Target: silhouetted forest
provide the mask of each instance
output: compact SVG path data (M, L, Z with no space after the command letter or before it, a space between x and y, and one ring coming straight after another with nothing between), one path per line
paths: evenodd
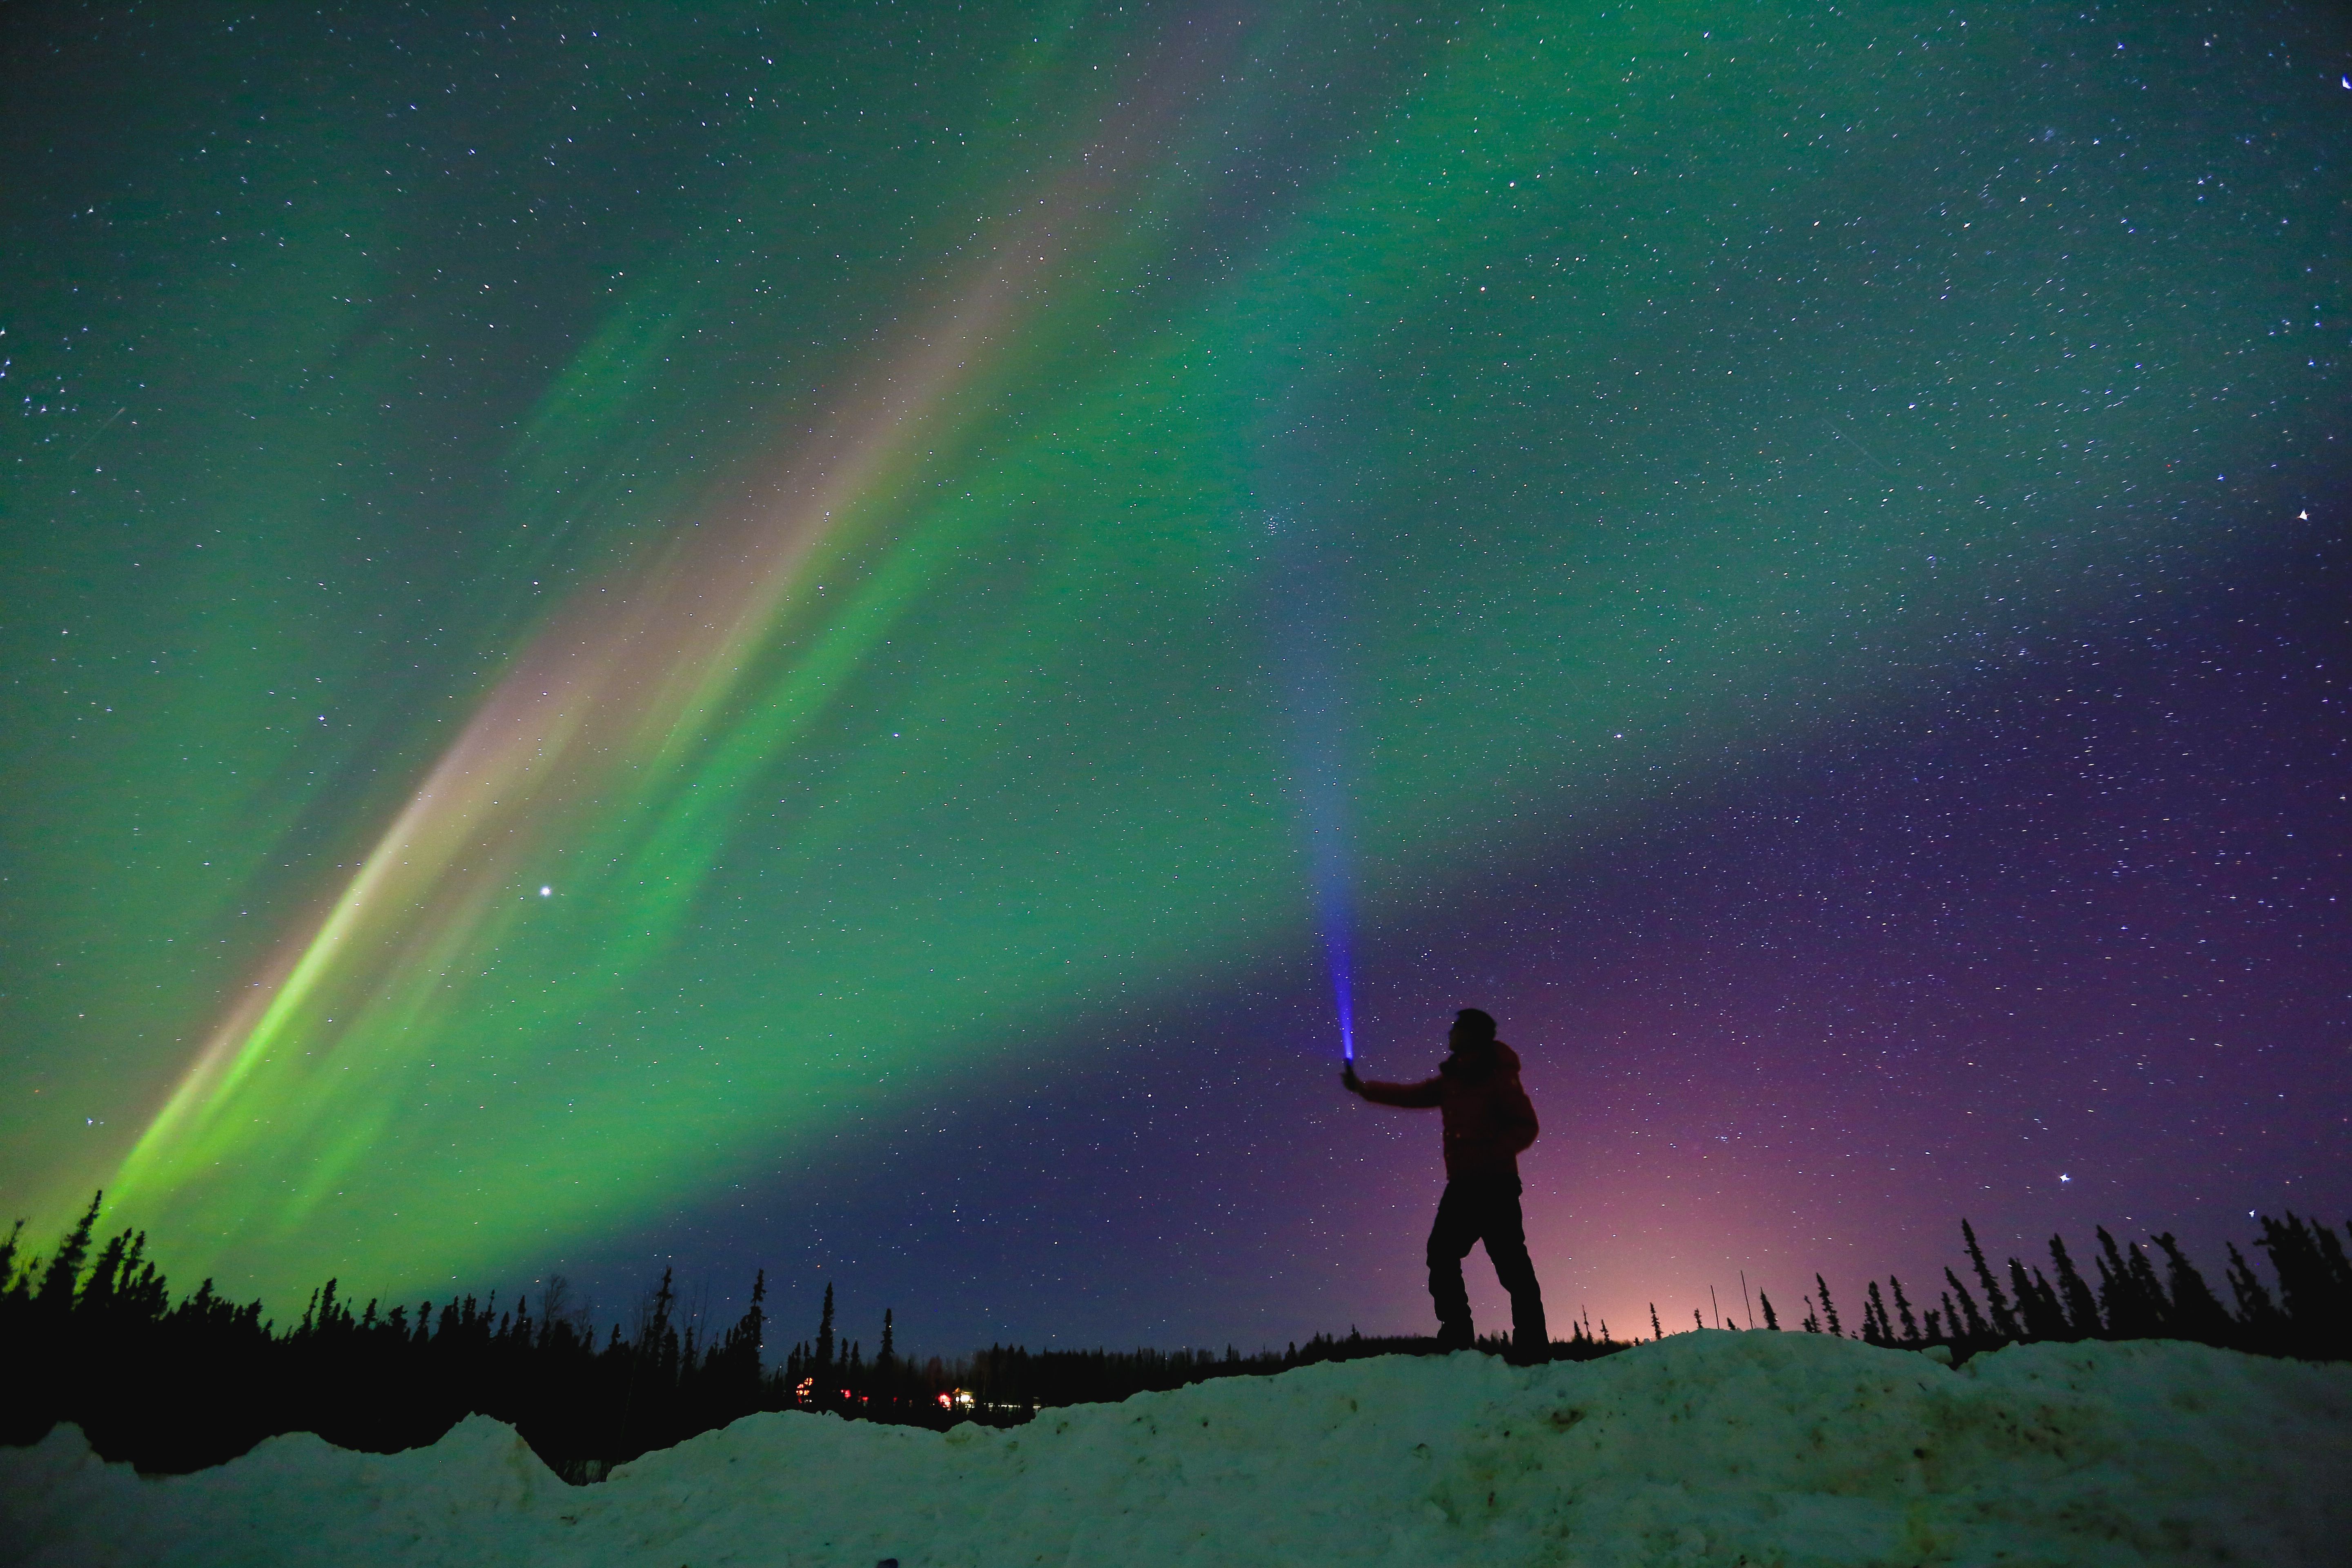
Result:
M839 1331L829 1285L815 1333L769 1363L765 1273L755 1277L748 1311L722 1331L708 1330L683 1308L668 1270L627 1321L598 1329L558 1277L533 1299L352 1305L330 1279L289 1327L216 1295L211 1279L174 1303L140 1232L98 1239L98 1200L47 1258L24 1256L21 1222L0 1245L0 1342L8 1346L8 1399L0 1407L0 1443L35 1442L60 1419L79 1423L100 1455L158 1473L216 1465L275 1434L308 1430L345 1447L386 1452L432 1442L468 1412L509 1421L557 1472L576 1482L600 1479L612 1466L757 1411L795 1409L940 1427L965 1421L1015 1425L1043 1408L1359 1356L1433 1352L1433 1339L1320 1335L1281 1351L1035 1352L998 1345L955 1360L902 1358L887 1310L872 1354ZM2272 1355L2337 1360L2352 1353L2352 1266L2336 1232L2292 1215L2260 1222L2274 1286L2231 1246L2226 1306L2168 1234L2152 1238L2164 1264L2099 1228L2094 1287L2058 1237L2050 1239L2051 1272L2011 1258L2004 1286L1964 1220L1961 1230L1976 1289L1948 1268L1933 1304L1915 1303L1897 1279L1867 1283L1857 1339L1904 1348L1948 1347L1954 1360L2013 1341L2175 1337ZM1827 1281L1817 1274L1800 1326L1811 1332L1846 1333ZM1554 1355L1584 1360L1627 1347L1580 1321ZM1759 1291L1765 1330L1781 1327L1773 1303Z
M2168 1232L2151 1237L2162 1267L2139 1241L2122 1247L2104 1226L2096 1227L2095 1287L2084 1274L2060 1235L2049 1237L2050 1272L2013 1256L2000 1273L1990 1264L1970 1224L1963 1219L1961 1231L1975 1292L1951 1266L1916 1304L1895 1277L1866 1282L1857 1339L1898 1348L1948 1345L1958 1356L2015 1342L2160 1338L2189 1341L2263 1354L2326 1361L2352 1357L2352 1265L2336 1231L2289 1213L2283 1220L2263 1216L2255 1247L2268 1257L2276 1287L2265 1282L2233 1243L2223 1279L2232 1302L2226 1306ZM1828 1282L1818 1273L1800 1326L1810 1331L1845 1332ZM1780 1326L1767 1299L1767 1327Z

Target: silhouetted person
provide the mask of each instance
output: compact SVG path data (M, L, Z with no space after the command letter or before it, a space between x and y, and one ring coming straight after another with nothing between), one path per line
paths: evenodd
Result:
M1548 1360L1549 1346L1539 1287L1525 1244L1517 1154L1532 1144L1539 1130L1534 1110L1521 1084L1519 1058L1496 1037L1496 1021L1482 1009L1461 1009L1448 1035L1452 1053L1433 1078L1412 1086L1360 1079L1350 1061L1343 1069L1342 1084L1369 1101L1402 1108L1441 1109L1446 1184L1427 1245L1429 1284L1439 1322L1438 1345L1446 1351L1471 1347L1475 1336L1461 1262L1481 1239L1513 1306L1514 1360Z

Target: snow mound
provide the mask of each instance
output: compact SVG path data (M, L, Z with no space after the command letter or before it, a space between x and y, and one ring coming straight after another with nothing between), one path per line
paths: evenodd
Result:
M2352 1542L2352 1367L2273 1361L2177 1342L2021 1346L1978 1357L1956 1373L1923 1357L1815 1335L1696 1331L1598 1362L1518 1370L1480 1355L1360 1360L1045 1413L1026 1428L937 1433L792 1413L757 1415L617 1469L603 1486L564 1487L503 1424L470 1417L432 1447L388 1456L340 1451L308 1435L274 1438L236 1461L194 1476L146 1479L97 1459L70 1426L29 1448L0 1449L0 1561L68 1568L111 1564L1512 1564L2210 1563L2342 1563Z

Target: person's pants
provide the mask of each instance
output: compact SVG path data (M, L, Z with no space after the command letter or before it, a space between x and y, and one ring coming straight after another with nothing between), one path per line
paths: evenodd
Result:
M1483 1241L1500 1282L1512 1300L1515 1354L1522 1358L1548 1358L1549 1346L1539 1288L1526 1246L1520 1201L1521 1183L1514 1176L1454 1179L1445 1186L1427 1245L1429 1284L1439 1321L1439 1344L1445 1349L1468 1348L1474 1342L1472 1317L1461 1265L1474 1244Z

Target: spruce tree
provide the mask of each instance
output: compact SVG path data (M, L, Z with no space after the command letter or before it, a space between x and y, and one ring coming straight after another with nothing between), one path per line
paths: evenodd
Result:
M1898 1278L1889 1275L1889 1283L1903 1330L1902 1343L1915 1344L1920 1341L1920 1331L1910 1304L1906 1297Z
M833 1285L828 1281L824 1294L821 1319L814 1358L821 1379L829 1372L833 1362L835 1346L835 1294Z
M109 1240L83 1279L75 1300L76 1311L93 1316L104 1315L111 1304L117 1274L132 1234L127 1230Z
M2050 1239L2050 1248L2058 1278L2057 1288L2064 1307L2072 1332L2078 1337L2095 1337L2105 1331L2096 1299L2072 1260L2060 1236L2053 1234Z
M1866 1342L1877 1344L1890 1344L1894 1342L1894 1335L1887 1319L1883 1297L1877 1281L1872 1280L1868 1284L1864 1336Z
M1824 1279L1817 1272L1816 1279L1820 1293L1822 1314L1826 1322L1828 1332L1833 1336L1843 1337L1841 1322Z
M1964 1325L1969 1338L1979 1339L1990 1337L1990 1331L1982 1315L1974 1300L1954 1272L1948 1267L1945 1271L1951 1292L1947 1295L1948 1314L1952 1295L1957 1295L1960 1305L1958 1317L1948 1317L1948 1321Z
M61 1313L71 1308L103 1198L100 1189L75 1227L61 1240L58 1253L50 1259L35 1299L37 1306Z
M2182 1252L2172 1234L2167 1231L2153 1237L2167 1258L2172 1306L2172 1329L2179 1336L2223 1346L2232 1342L2234 1325L2199 1272Z
M756 1270L754 1286L749 1308L738 1329L747 1348L749 1364L752 1373L756 1375L764 1342L764 1268Z
M2352 1308L2352 1257L2348 1257L2342 1242L2332 1228L2320 1225L2316 1220L2310 1222L2309 1228L2315 1250L2332 1289L2338 1310ZM2352 1224L2347 1224L2347 1234L2352 1236Z
M1758 1292L1759 1300L1762 1308L1765 1319L1766 1328L1770 1331L1779 1331L1780 1328L1774 1310L1766 1292L1759 1287Z
M2127 1264L2135 1285L2142 1300L2151 1306L2155 1333L2168 1333L2173 1328L2174 1313L2168 1295L2141 1244L2134 1241L2127 1248Z
M1985 1292L1988 1309L1993 1329L2003 1337L2013 1340L2021 1336L2020 1326L1998 1282L1990 1268L1969 1222L1963 1217L1962 1227L1965 1243L1976 1274Z
M2232 1242L2227 1247L2231 1261L2225 1276L2231 1286L2236 1301L2238 1320L2255 1342L2267 1348L2273 1345L2284 1326L2274 1300Z
M2025 1334L2033 1339L2065 1339L2068 1335L2067 1320L2055 1293L2037 1269L2030 1275L2019 1258L2009 1258L2012 1289Z
M666 1267L657 1289L642 1315L639 1337L640 1348L651 1348L656 1354L669 1334L671 1314L676 1300L673 1285L673 1268Z
M2352 1267L2331 1230L2304 1221L2290 1210L2283 1221L2263 1216L2263 1236L2255 1244L2268 1254L2278 1283L2282 1314L2297 1352L2306 1354L2340 1353L2347 1315L2352 1315Z
M2161 1331L2167 1305L2154 1281L2153 1271L2135 1245L2133 1251L2141 1265L2136 1271L2104 1226L2095 1228L2103 1251L2096 1262L2100 1279L2099 1296L2110 1334L2116 1338L2144 1338Z

